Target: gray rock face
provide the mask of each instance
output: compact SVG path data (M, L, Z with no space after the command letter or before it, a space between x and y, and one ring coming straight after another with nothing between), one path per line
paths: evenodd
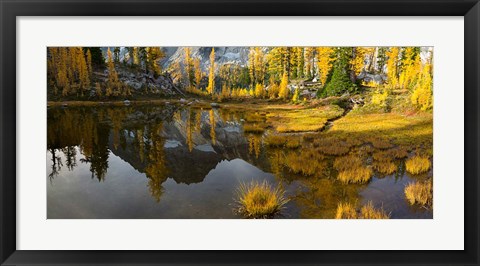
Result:
M234 63L242 65L247 65L248 60L249 47L215 47L215 62L220 65L230 63ZM213 47L191 47L191 56L200 59L202 69L207 70L210 63L209 58L212 48ZM163 61L163 67L166 68L176 62L183 63L184 56L185 56L183 47L167 47L163 50L168 50L171 55L167 57Z

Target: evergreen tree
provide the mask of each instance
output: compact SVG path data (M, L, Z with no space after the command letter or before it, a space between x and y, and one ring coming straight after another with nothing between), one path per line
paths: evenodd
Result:
M115 47L114 50L114 61L117 65L119 63L120 57L120 47Z
M102 51L100 47L84 47L84 52L90 51L91 55L91 64L95 67L99 68L103 68L105 65L105 60Z
M353 92L356 88L350 78L350 70L351 68L349 63L351 59L352 51L352 47L340 47L336 49L336 60L334 64L333 71L332 75L330 79L327 83L322 92L322 96L329 96L340 95L347 92Z
M154 76L154 77L158 77L161 73L161 69L159 64L158 63L159 60L165 57L165 56L164 52L159 48L161 47L149 47L145 49L145 57L146 55L145 63L145 67L147 74L149 71L153 72Z

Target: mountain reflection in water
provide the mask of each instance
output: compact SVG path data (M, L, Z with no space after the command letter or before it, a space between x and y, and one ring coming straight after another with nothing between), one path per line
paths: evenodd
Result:
M336 172L332 167L335 156L305 157L309 154L308 145L298 149L290 149L270 147L264 143L265 134L244 133L243 126L247 114L243 111L183 107L175 105L155 106L146 106L52 108L48 109L47 146L47 215L49 219L64 218L243 218L234 212L236 191L240 183L253 180L264 181L283 187L289 200L279 218L333 218L338 203L346 199L363 203L371 200L375 206L382 206L391 214L391 218L432 218L432 210L409 206L402 193L406 184L421 177L412 177L404 171L404 160L396 161L397 170L393 175L380 176L377 172L368 184L343 184L336 179ZM315 175L304 175L307 166Z

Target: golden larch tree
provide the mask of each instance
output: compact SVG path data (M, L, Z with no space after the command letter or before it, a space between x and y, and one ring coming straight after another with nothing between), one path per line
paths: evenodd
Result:
M317 47L317 65L319 73L319 79L323 87L324 86L325 86L328 76L332 69L334 60L335 60L333 55L335 51L333 47Z
M108 62L108 79L107 83L106 96L118 96L120 93L120 83L118 77L118 75L116 71L110 48L109 47L107 52Z
M421 63L420 55L418 49L415 47L405 47L404 54L402 60L402 64L401 71L399 79L399 86L406 89L412 89L415 84L422 74Z
M199 58L195 58L195 59L193 62L194 71L195 81L195 85L196 89L199 89L201 81L203 77L203 73L201 69L201 63Z
M287 100L289 96L288 83L288 75L286 71L285 71L282 77L281 83L280 84L279 93L279 97L282 99Z
M399 55L400 49L397 47L392 47L386 52L386 56L388 56L387 65L387 77L388 87L391 89L397 88L399 83L398 76L398 71Z
M212 48L210 55L209 77L208 81L207 92L212 95L214 94L215 86L215 51L213 47Z

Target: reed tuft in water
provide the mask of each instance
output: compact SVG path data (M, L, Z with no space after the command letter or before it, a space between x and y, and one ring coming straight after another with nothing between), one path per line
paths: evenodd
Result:
M433 202L433 185L431 179L430 181L420 182L414 182L407 185L404 190L406 199L408 200L411 205L415 205L416 204L424 206L432 206Z
M273 187L266 181L260 182L253 181L248 184L242 183L237 190L238 194L238 204L240 205L237 210L247 218L259 219L272 218L281 211L284 206L289 200L284 197L284 190L279 187Z
M431 165L430 161L428 157L420 156L416 156L409 158L405 163L406 169L409 173L414 174L419 174L427 172L430 169Z

